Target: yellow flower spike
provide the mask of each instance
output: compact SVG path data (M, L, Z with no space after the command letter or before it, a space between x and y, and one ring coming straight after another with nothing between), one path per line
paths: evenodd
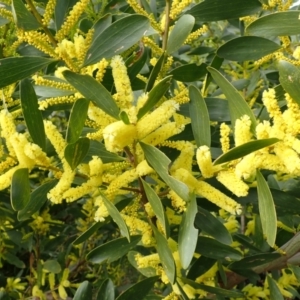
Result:
M139 121L136 126L137 127L138 139L142 139L159 127L163 124L167 122L175 112L175 111L179 109L179 106L175 101L171 100L167 100L152 112L149 113L140 120Z
M46 110L50 105L50 107L53 105L60 104L73 103L78 99L83 97L81 96L76 93L75 95L65 96L58 97L48 98L45 100L39 101L39 109L42 110Z
M24 148L24 154L29 158L34 161L35 161L36 164L47 167L48 166L50 165L50 160L47 156L45 152L43 152L41 148L37 145L32 143L27 143Z
M206 178L210 178L213 177L214 173L214 168L212 162L211 154L208 146L202 146L197 149L196 156L197 162L201 172L202 176Z
M43 17L43 25L47 26L49 23L52 17L52 16L54 13L55 8L57 0L49 0L45 8L45 11Z
M40 300L46 300L46 299L45 295L43 291L39 289L38 285L35 285L32 289L32 296L35 297L39 297Z
M60 298L64 300L67 299L68 295L66 291L64 286L60 284L58 288L58 291Z
M244 182L237 176L236 175L233 169L227 169L229 170L220 171L217 176L217 180L220 182L229 190L234 194L239 197L243 197L247 195L248 194L249 186Z
M235 140L235 146L239 146L246 143L250 141L252 137L252 134L250 130L251 125L251 121L249 116L247 115L245 115L241 117L242 118L236 120L235 125L235 130L234 134Z
M131 124L127 125L122 121L117 121L105 127L103 131L103 137L105 142L105 146L108 151L113 152L117 152L122 151L124 147L131 145L137 137L137 131L136 126L135 126Z
M74 25L78 22L79 18L86 8L89 3L89 0L80 0L74 5L67 18L59 30L56 34L55 38L60 41L66 36L68 36Z
M186 209L186 202L180 197L172 190L168 193L167 197L170 199L171 199L171 203L174 209L179 211L180 212L184 212Z
M182 13L183 10L192 3L192 0L173 0L172 3L170 13L170 18L173 20L175 20L180 13Z
M0 122L1 132L0 130L1 135L6 141L6 146L9 151L10 155L14 156L15 154L14 148L13 148L11 143L10 143L9 139L15 132L16 134L16 129L12 115L6 110L1 110L0 115Z
M61 82L47 79L37 75L35 75L31 77L35 82L36 85L40 85L45 86L52 87L69 91L76 91L71 85L65 82ZM62 67L63 69L63 71L67 69L66 67ZM58 77L57 75L56 77Z
M50 289L52 292L55 288L55 274L53 273L49 273L48 277L49 287L50 285Z
M161 56L163 54L163 50L149 37L144 36L142 39L142 43L143 42L145 46L149 47L152 51L152 55L155 56Z
M230 141L229 137L231 130L229 126L225 123L222 123L220 127L220 140L223 153L225 153L229 151L230 147Z
M206 25L202 25L204 26L200 28L193 32L189 34L184 43L185 44L190 44L194 42L198 37L208 32L209 30L207 26Z
M271 127L270 122L268 121L263 121L263 123L259 123L256 127L256 133L257 139L266 139L270 137Z

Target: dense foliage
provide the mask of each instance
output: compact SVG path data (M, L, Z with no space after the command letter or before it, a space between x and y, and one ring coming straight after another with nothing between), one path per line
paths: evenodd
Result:
M300 12L292 0L207 0L203 1L105 0L8 0L0 2L0 228L0 299L119 299L166 299L299 299L300 285L300 216L299 184L300 168L300 41Z

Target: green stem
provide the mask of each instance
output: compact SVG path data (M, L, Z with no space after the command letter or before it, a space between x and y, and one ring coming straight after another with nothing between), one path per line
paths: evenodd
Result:
M165 51L167 47L168 37L169 34L170 18L171 0L166 0L165 15L165 28L163 36L163 41L162 50Z
M33 3L32 0L26 0L26 2L30 8L32 12L32 13L36 19L40 24L42 27L44 31L48 36L50 40L54 47L58 46L57 45L57 42L49 29L44 25L41 17Z

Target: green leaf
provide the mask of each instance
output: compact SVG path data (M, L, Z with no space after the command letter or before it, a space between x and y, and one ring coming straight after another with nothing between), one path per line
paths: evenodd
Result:
M145 88L145 92L149 92L153 87L159 73L160 72L165 60L167 54L163 53L158 60L152 70L150 74Z
M281 84L284 89L297 103L300 107L300 84L299 86L300 78L300 69L289 62L282 60L280 60L277 64L279 72L279 76L280 74L279 80Z
M76 101L71 109L66 135L66 139L67 143L75 143L79 138L82 132L85 122L89 105L89 100L82 98L77 100Z
M225 244L230 245L232 242L232 238L225 226L213 215L208 211L198 206L198 213L195 218L195 226L197 227L209 235L213 237L217 240Z
M57 262L59 261L52 259L48 259L50 260L46 260L43 265L43 269L47 270L49 272L57 274L61 272L61 265Z
M137 116L138 120L141 118L156 105L166 92L169 88L171 84L172 76L168 76L163 79L149 92L147 101L146 102L143 107L139 109Z
M65 158L70 166L73 171L80 163L81 163L88 152L90 144L90 140L87 138L79 138L75 143L69 144L66 147L64 153Z
M219 70L223 63L224 59L225 58L218 57L220 56L215 55L211 62L210 67L215 68L213 69ZM206 75L204 82L204 87L202 89L203 94L206 95L208 87L212 80L212 77L211 73L208 72Z
M270 300L284 300L284 298L275 280L269 275L267 275L267 279L270 291Z
M128 260L134 268L136 268L140 273L146 277L151 277L156 275L156 269L153 267L140 268L137 263L135 259L135 256L140 253L136 251L129 251L129 253L127 255Z
M178 241L178 247L179 255L181 263L183 269L187 269L192 261L197 242L198 234L198 229L195 229L194 224L195 217L197 212L197 207L196 200L195 196L193 196L187 207L187 209L183 215L181 223L180 222Z
M13 209L17 211L24 209L30 200L30 192L29 173L28 168L22 168L15 171L12 177L11 186L11 204Z
M257 171L257 185L258 195L259 211L264 235L266 236L268 244L272 247L275 245L275 242L277 230L277 221L276 212L272 195L269 188L267 183L262 175L258 169Z
M239 37L231 40L221 46L217 51L217 55L225 59L235 61L240 61L257 60L264 56L276 51L282 47L271 40L260 37L254 36L242 36L244 37Z
M119 115L120 119L122 120L124 124L129 125L130 123L130 121L127 113L125 112L127 111L121 111Z
M36 30L41 26L37 20L27 9L22 0L13 0L12 2L12 6L11 6L14 19L15 22L18 28L20 28L26 31L32 30Z
M148 200L157 218L160 222L160 223L163 227L167 238L169 237L169 227L168 220L165 213L161 200L156 193L147 182L142 179L142 183Z
M76 239L75 239L73 243L74 245L78 245L82 243L88 239L90 237L100 228L107 223L103 222L96 222L88 229L83 233Z
M128 253L131 249L135 247L141 239L141 235L134 235L136 236L131 236L131 242L129 243L127 239L128 238L123 237L115 239L95 248L87 254L86 259L93 263L100 264L105 261L107 260L108 262L109 263L117 260L124 255Z
M296 35L300 34L300 27L299 10L291 11L278 12L266 15L259 18L250 24L246 29L246 33L251 35L272 36L285 36Z
M261 10L261 3L257 0L246 0L248 1L240 0L226 0L228 1L220 0L213 0L215 1L206 0L206 1L199 3L186 12L192 15L198 20L203 22L212 21L216 21L228 19L233 19L251 15L256 13Z
M281 254L277 253L260 253L254 255L248 256L240 260L241 261L234 262L228 266L228 267L236 270L237 269L251 269L258 266L268 263L269 263L278 258L281 257Z
M73 298L73 300L79 300L92 299L92 287L91 283L87 281L83 281L79 286Z
M41 57L29 57L22 56L24 57L15 57L5 58L0 60L0 88L2 88L24 78L30 76L44 67L51 63L55 61L55 60L47 58Z
M218 260L219 258L222 262L225 261L236 261L241 259L242 258L242 254L237 250L227 245L223 244L218 241L214 239L202 236L201 235L198 239L196 250L195 252L207 257L212 258Z
M207 65L203 63L200 65L198 65L194 63L190 64L186 64L173 69L168 74L168 75L172 75L174 80L185 82L191 82L196 81L205 76L207 72Z
M18 220L21 221L25 220L29 218L42 207L47 200L47 195L50 190L57 184L58 180L52 180L42 185L37 188L31 193L29 202L27 204L22 210L18 212Z
M140 142L142 148L145 155L145 157L148 162L165 182L167 185L185 201L188 202L189 200L189 189L185 184L181 182L169 175L168 171L171 161L166 155L155 147L144 143Z
M156 282L158 281L159 277L160 276L153 276L155 277L151 277L144 279L137 283L132 286L126 290L119 296L115 299L118 300L139 300L144 299L153 287Z
M231 161L240 158L249 154L253 152L272 145L280 141L279 139L275 138L270 138L268 139L263 139L259 140L251 141L239 146L233 148L227 152L223 154L216 159L213 164L216 165Z
M98 82L92 77L88 75L82 75L74 73L66 69L63 73L66 80L83 95L86 99L91 100L94 104L100 108L106 113L116 119L119 119L119 109L116 103L109 92L107 90L102 84Z
M192 127L193 132L195 139L197 147L205 145L210 147L211 143L210 119L207 107L205 102L199 90L195 86L191 85L189 88L189 99L190 97L189 109Z
M159 255L161 263L168 278L171 284L174 284L176 276L176 268L174 259L171 251L168 245L167 239L161 234L155 226L152 226L152 227L155 237L157 244L157 252Z
M27 128L34 143L41 147L45 152L46 146L46 137L45 133L42 113L39 109L38 101L33 87L29 80L30 79L23 79L20 84L20 97L22 110L23 114L26 124Z
M120 19L112 24L99 34L96 37L93 41L88 51L85 59L84 66L87 66L95 63L104 58L108 59L125 51L128 49L140 40L150 27L149 26L149 21L147 17L141 15L135 14Z
M115 294L114 285L110 278L106 278L108 279L105 279L101 285L101 286L98 292L96 300L114 300L115 298Z
M208 71L209 71L213 78L222 90L228 101L231 118L231 122L233 127L235 126L235 121L245 115L249 115L251 122L251 131L255 133L256 123L256 119L251 109L248 104L233 85L218 71L212 67L208 67Z
M100 35L101 35L103 31L109 27L112 23L112 16L111 14L107 14L102 17L95 23L93 27L94 31L93 37L93 41L97 40Z
M195 23L195 19L192 15L184 14L179 19L176 23L169 36L167 46L167 53L169 54L173 53L179 49L183 44L186 39L191 32L193 28Z
M119 229L120 229L121 235L125 236L127 239L129 243L130 241L130 235L127 227L125 222L117 208L107 199L103 193L101 193L101 196L104 203L107 209L109 214L117 225L118 225Z
M15 255L9 252L5 252L2 254L2 258L8 262L8 263L17 267L18 268L24 268L26 267L25 263L21 260Z
M190 279L194 280L198 277L206 273L216 262L216 260L208 257L202 256L200 256L192 265L190 269L188 271L187 278Z

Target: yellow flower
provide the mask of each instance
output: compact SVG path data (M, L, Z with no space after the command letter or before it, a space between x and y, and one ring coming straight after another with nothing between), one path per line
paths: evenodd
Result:
M235 135L235 146L238 146L246 143L250 141L252 136L252 134L250 130L251 125L251 121L249 116L245 115L235 121L235 132L234 137Z
M198 165L200 169L201 173L203 177L208 178L213 177L214 173L214 169L212 163L211 154L209 148L206 146L202 146L197 149L197 151L196 156Z

